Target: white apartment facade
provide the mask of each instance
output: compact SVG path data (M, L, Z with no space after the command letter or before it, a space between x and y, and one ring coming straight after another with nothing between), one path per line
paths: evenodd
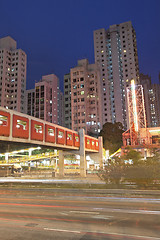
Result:
M77 131L82 128L84 129L87 134L96 135L100 132L100 130L102 127L102 122L101 113L102 109L100 93L101 89L100 88L100 73L99 68L97 64L89 64L88 60L87 59L83 59L78 61L78 65L70 70L71 92L71 113L72 125L72 129Z
M20 112L25 113L25 105L26 83L26 73L27 57L24 51L20 49L17 49L17 44L15 40L9 36L5 37L0 39L0 106L4 107L8 109L12 109L17 111Z
M139 83L139 73L138 60L136 38L135 31L130 21L116 25L111 25L108 30L103 29L105 28L94 31L94 46L95 62L99 64L101 77L102 101L102 123L109 122L121 122L125 129L129 128L127 100L126 87L129 86L131 79L134 79L136 83Z
M59 102L62 97L60 94L59 85L59 81L58 77L54 74L50 74L48 75L42 76L42 79L38 82L35 83L35 89L33 89L27 90L27 114L28 114L37 118L43 119L43 120L57 124L61 124L60 120L60 116L63 114L59 114L60 108L59 109L60 104ZM63 111L62 108L61 111Z
M151 81L151 77L147 75L145 75L141 73L140 76L140 82L143 87L145 104L146 115L147 127L156 127L160 126L160 83L154 84Z
M72 121L71 106L71 84L70 73L64 75L64 126L67 128L72 129Z

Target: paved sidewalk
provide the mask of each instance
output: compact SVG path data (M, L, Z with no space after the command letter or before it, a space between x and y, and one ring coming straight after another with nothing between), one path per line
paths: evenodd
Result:
M85 184L104 184L106 183L102 181L98 178L97 177L93 178L94 177L88 178L90 177L82 178L72 178L74 177L68 178L70 177L58 178L41 179L35 178L24 178L6 177L1 177L0 179L0 183L5 183L9 182L18 183L18 182L20 183L24 182L23 183L31 182L29 183L66 183Z

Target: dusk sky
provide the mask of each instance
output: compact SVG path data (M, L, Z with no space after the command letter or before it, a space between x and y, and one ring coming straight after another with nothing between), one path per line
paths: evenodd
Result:
M77 59L88 58L90 63L94 63L93 31L100 28L107 29L110 25L117 24L131 20L136 32L140 72L150 75L153 82L158 82L158 75L160 71L160 0L71 0L13 0L0 0L0 37L10 36L16 40L19 48L23 49L26 53L28 62L27 69L27 89L34 88L35 80L39 81L42 75L54 73L60 78L60 87L62 90L63 82L63 76L70 71L71 68L77 65Z

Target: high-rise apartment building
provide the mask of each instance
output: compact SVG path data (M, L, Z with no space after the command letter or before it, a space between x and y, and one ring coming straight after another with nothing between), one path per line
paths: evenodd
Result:
M67 128L72 129L72 121L71 114L72 116L71 111L71 84L70 73L64 75L64 126Z
M87 59L83 59L78 61L78 65L70 70L71 93L71 112L72 125L72 129L77 130L77 131L82 128L86 130L84 131L89 134L98 135L99 132L102 127L102 122L101 115L102 109L100 93L101 89L100 88L100 73L99 68L97 64L89 64L88 60ZM67 100L65 94L64 95L65 101ZM64 91L67 89L65 87ZM69 98L70 96L67 92Z
M160 84L152 84L150 76L142 74L140 74L140 82L143 87L144 93L145 106L146 114L147 126L150 127L156 127L160 126Z
M138 58L137 51L136 36L135 31L130 21L123 23L119 24L110 26L108 30L103 29L105 28L94 31L94 46L95 62L99 64L101 77L102 100L102 120L103 124L106 122L121 122L125 129L129 128L128 114L127 99L126 89L129 85L131 80L134 79L135 83L139 83L139 75Z
M64 126L64 96L60 89L58 91L58 123L60 126Z
M63 109L60 110L59 105L60 105L59 101L62 99L60 92L59 85L59 81L58 77L54 74L49 74L51 75L42 76L42 79L38 82L35 83L35 89L27 90L27 114L44 120L50 122L58 124L61 124L60 114L59 111L63 111ZM63 104L61 107L62 108Z
M12 109L23 113L25 112L25 103L26 83L26 71L27 57L24 51L20 49L17 49L17 45L16 41L9 36L5 37L0 39L0 106L2 106L8 109Z

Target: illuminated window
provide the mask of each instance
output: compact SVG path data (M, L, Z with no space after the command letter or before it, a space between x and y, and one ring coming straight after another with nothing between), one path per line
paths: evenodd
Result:
M16 128L20 128L22 125L23 130L26 130L27 122L26 121L18 120L17 121Z
M34 127L36 131L36 133L42 133L42 126L37 124L35 124Z
M81 95L84 95L84 91L81 91Z
M72 134L69 134L68 132L67 137L68 140L72 140Z
M0 116L0 125L4 126L8 125L7 124L8 117L1 115Z
M79 137L77 136L75 136L75 141L78 142L79 142Z
M63 138L64 132L60 131L59 131L58 136L58 138Z
M87 145L90 144L90 141L91 140L87 139Z
M48 133L50 136L54 136L54 129L50 128L48 128Z

